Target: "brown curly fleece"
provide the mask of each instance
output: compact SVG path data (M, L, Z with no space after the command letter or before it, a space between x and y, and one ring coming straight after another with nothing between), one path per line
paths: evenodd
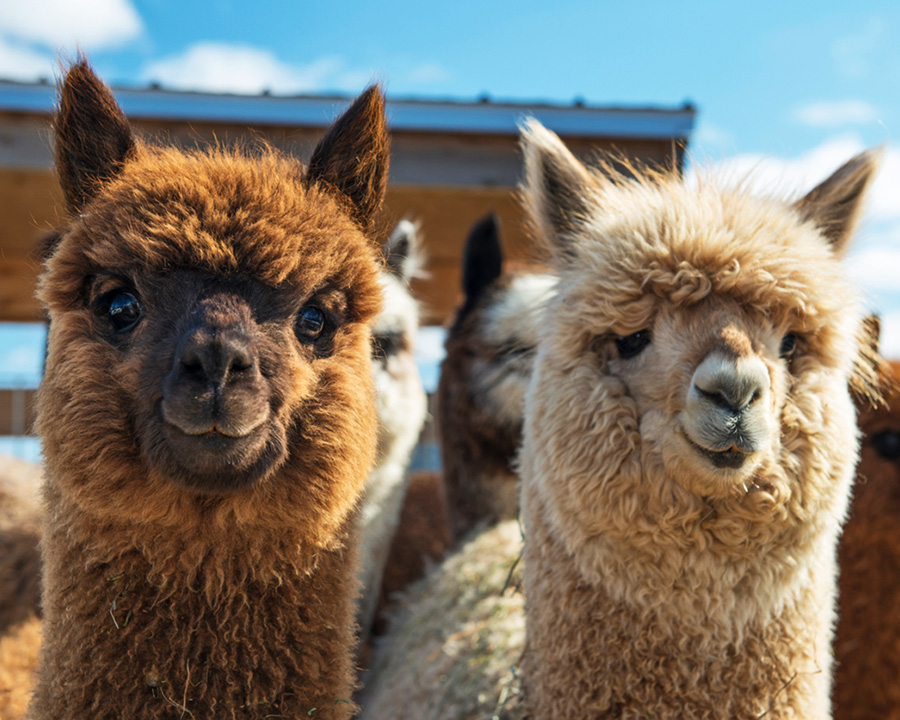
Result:
M109 90L82 60L68 70L55 127L57 167L72 217L46 263L38 292L51 318L46 370L37 405L46 461L44 559L44 648L31 712L35 719L350 717L353 713L353 611L355 550L351 534L358 499L373 459L376 430L370 364L370 321L380 307L376 237L367 230L384 194L388 157L382 95L375 87L365 92L330 129L313 154L308 168L267 148L254 152L220 148L191 152L149 147L134 137Z
M835 720L900 720L900 361L887 364L885 405L862 408L859 422L862 432L861 457L849 516L839 548L840 579L838 608L839 615L834 648L836 666L833 696Z
M553 134L534 121L525 129L526 204L556 264L558 295L548 304L526 407L521 465L528 637L521 670L531 718L823 719L830 716L831 640L834 612L837 540L849 498L858 449L855 414L848 386L860 363L863 335L857 297L837 259L848 245L863 196L877 165L877 154L860 154L796 204L718 188L704 177L695 188L672 176L635 170L635 178L618 180L585 169ZM745 393L739 404L724 390Z

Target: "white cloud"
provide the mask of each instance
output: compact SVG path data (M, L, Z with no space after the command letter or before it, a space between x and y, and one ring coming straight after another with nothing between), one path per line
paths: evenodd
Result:
M691 137L691 155L695 158L702 158L711 156L718 157L734 151L736 144L734 135L723 128L701 117Z
M880 18L870 17L857 33L839 38L833 41L830 48L832 59L835 64L837 73L842 77L856 79L869 75L878 64L879 58L883 55L884 49L891 44L891 36L887 23Z
M815 127L831 128L849 125L869 123L878 119L878 112L874 106L864 101L858 100L829 101L815 102L796 108L793 113L794 119L804 125Z
M881 327L879 348L882 355L889 359L896 360L900 360L900 310L896 309L881 314Z
M0 35L0 78L23 81L33 81L42 77L49 79L54 78L59 70L55 56L49 52L42 52L9 40Z
M307 65L295 66L282 62L272 52L252 46L206 42L195 44L182 53L150 63L142 73L145 80L159 82L167 88L248 94L257 94L265 90L283 94L327 90L359 91L373 78L374 72L346 70L342 59L335 57L325 57Z
M442 66L434 63L425 63L412 68L406 75L406 83L411 85L420 86L429 86L446 82L453 78L449 70Z
M73 50L77 47L88 51L119 46L139 36L143 30L143 24L130 0L93 0L86 2L71 0L7 0L0 4L0 34L47 47Z

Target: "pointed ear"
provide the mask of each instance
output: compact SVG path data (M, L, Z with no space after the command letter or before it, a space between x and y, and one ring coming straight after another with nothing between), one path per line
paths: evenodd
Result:
M94 73L85 58L81 58L68 71L61 87L59 105L54 124L55 134L55 157L57 172L68 208L73 213L79 213L95 197L101 186L119 173L127 159L136 153L136 141L127 121L108 87Z
M396 226L382 249L385 260L385 266L391 273L408 282L420 272L423 261L419 225L407 219L403 219Z
M556 134L546 129L537 120L530 118L522 126L522 143L525 167L525 177L522 195L525 207L538 234L538 241L546 244L551 256L561 258L571 255L580 228L596 206L600 187L599 182L562 142Z
M462 277L462 284L466 297L466 306L472 306L487 288L501 275L503 256L500 240L498 219L492 212L474 225L467 239L464 254Z
M873 149L857 155L837 170L832 175L795 203L794 207L802 217L817 226L839 256L845 252L853 235L862 207L865 194L879 166L882 153L881 149Z
M890 375L890 364L882 358L879 352L880 328L880 318L876 313L865 317L861 322L857 337L859 349L854 365L854 371L850 379L850 387L859 408L886 406L885 398L891 394Z
M334 188L350 200L354 217L363 229L367 229L384 198L387 182L389 159L389 140L384 110L384 100L381 90L375 85L362 93L333 124L315 149L310 160L307 177L311 181L324 183Z

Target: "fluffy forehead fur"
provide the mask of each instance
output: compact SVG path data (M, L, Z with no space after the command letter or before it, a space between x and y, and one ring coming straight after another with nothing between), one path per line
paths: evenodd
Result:
M647 328L661 305L677 308L694 306L712 296L733 298L747 313L764 318L777 330L799 332L823 352L822 359L831 366L844 366L856 351L857 293L816 228L779 200L750 196L738 190L724 190L708 184L692 187L674 177L648 176L614 182L599 177L586 189L592 212L578 224L579 237L567 246L565 260L559 267L560 285L567 300L556 307L558 312L577 314L585 338L602 331L625 335Z
M305 183L303 165L264 148L256 157L247 151L219 149L186 154L177 150L141 148L136 161L130 161L68 229L41 282L41 297L50 308L65 307L83 290L84 279L99 269L115 273L161 273L184 267L219 276L239 275L252 278L273 287L288 286L310 292L329 284L345 290L362 281L353 302L356 320L367 321L378 309L377 294L373 292L372 268L375 256L366 237L344 210L342 201L321 185Z

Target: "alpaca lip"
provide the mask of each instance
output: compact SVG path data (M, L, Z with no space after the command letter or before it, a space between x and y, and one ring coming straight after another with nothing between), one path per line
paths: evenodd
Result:
M237 491L253 485L270 471L284 456L284 443L276 429L268 423L258 426L245 435L237 436L228 435L215 426L203 433L189 434L172 424L163 422L163 440L153 452L155 464L176 482L193 490L205 493L216 493Z
M713 450L702 447L685 434L684 436L690 446L706 458L716 467L720 469L736 469L740 468L752 453L741 449L735 444L724 450Z

